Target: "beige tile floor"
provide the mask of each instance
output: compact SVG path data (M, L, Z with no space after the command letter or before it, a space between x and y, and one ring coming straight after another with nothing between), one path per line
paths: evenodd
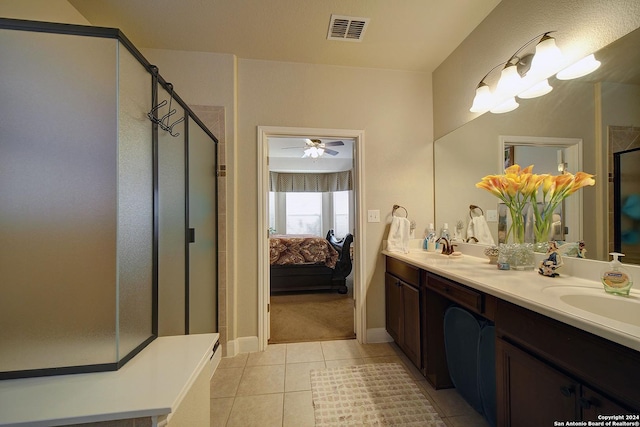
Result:
M269 345L265 352L247 353L231 358L223 358L211 381L211 426L245 427L256 426L301 427L314 425L314 417L309 370L361 364L398 362L402 364L449 427L489 427L485 420L459 396L455 389L434 390L394 343L360 344L355 340L331 341Z

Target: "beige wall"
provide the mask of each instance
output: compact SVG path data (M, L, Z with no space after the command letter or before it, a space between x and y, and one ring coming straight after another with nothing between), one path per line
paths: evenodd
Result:
M237 271L239 323L238 336L253 336L257 334L257 238L257 126L277 126L323 128L361 129L365 131L364 165L365 209L381 209L382 223L364 223L365 248L355 248L365 252L368 328L384 328L384 265L380 250L381 242L386 236L392 205L396 203L406 207L411 217L417 221L418 230L424 230L433 217L432 188L431 90L428 75L421 73L239 59L238 67L238 157L236 166L238 203L237 254L241 261Z
M0 17L15 19L22 19L40 21L85 25L90 25L89 21L65 0L0 0Z
M525 43L540 33L554 30L558 46L570 58L577 59L603 47L640 26L640 2L632 0L503 0L492 12L433 73L434 109L434 135L436 139L448 133L477 116L469 111L478 82L493 67L505 61Z

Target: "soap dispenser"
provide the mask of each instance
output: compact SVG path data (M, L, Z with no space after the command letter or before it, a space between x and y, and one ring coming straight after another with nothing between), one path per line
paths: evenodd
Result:
M436 235L433 223L430 223L429 226L425 240L426 247L425 249L430 252L435 252L436 248Z
M632 279L627 270L622 267L622 263L620 262L618 257L625 256L621 253L611 252L610 254L613 258L608 267L604 269L601 275L601 279L606 292L618 295L628 295L631 287L632 287Z

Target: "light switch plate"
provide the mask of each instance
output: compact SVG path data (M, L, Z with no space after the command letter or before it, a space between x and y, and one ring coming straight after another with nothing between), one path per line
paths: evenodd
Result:
M486 215L487 215L486 218L487 222L496 222L498 221L498 217L497 210L487 210Z
M380 210L368 210L368 222L371 223L376 222L380 222Z

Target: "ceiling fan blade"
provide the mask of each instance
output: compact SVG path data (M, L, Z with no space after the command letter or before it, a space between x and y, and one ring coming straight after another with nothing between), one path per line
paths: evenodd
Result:
M343 146L344 144L344 142L342 141L333 141L331 142L327 142L323 144L326 146Z
M334 156L340 153L337 151L325 148L324 151L324 153Z

